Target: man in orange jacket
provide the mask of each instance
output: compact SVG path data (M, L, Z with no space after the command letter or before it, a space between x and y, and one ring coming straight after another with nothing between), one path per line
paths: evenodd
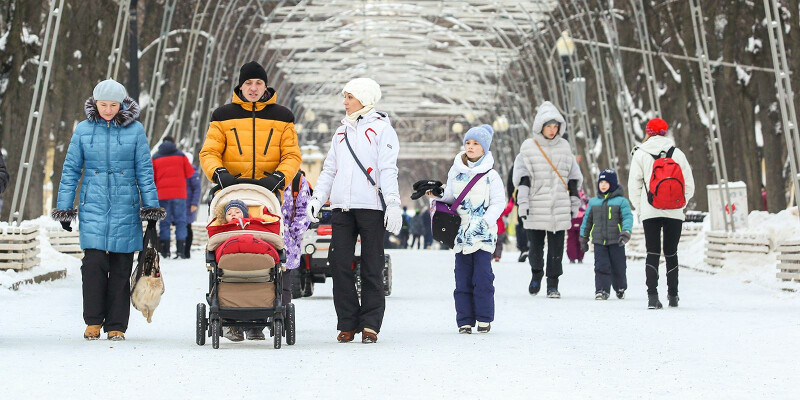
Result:
M267 74L263 67L254 61L242 65L240 71L238 85L234 89L231 103L221 106L213 112L205 142L199 154L202 170L210 180L224 187L231 185L238 178L259 179L264 186L273 191L278 191L285 187L286 177L293 178L299 169L301 162L301 156L294 124L294 117L290 110L276 103L277 94L273 88L267 86Z
M267 86L267 74L263 67L254 60L240 67L238 84L234 89L231 103L219 107L212 114L211 120L204 144L199 154L201 167L207 178L223 187L231 186L237 178L247 178L259 180L263 186L282 197L282 190L286 184L286 177L293 178L298 171L301 163L301 155L294 123L294 117L290 110L276 103L277 94L275 90ZM224 337L233 341L240 341L245 338L240 330L224 327ZM263 327L247 329L246 333L249 340L264 340Z

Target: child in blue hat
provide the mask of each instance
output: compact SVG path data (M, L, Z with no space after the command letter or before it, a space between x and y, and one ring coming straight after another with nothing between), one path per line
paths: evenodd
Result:
M493 133L491 126L484 125L472 128L464 135L464 150L456 156L453 165L448 174L447 184L440 198L428 191L428 196L451 205L476 175L483 174L466 194L456 210L461 220L460 228L455 240L455 278L456 284L454 295L457 322L459 333L470 334L477 321L477 332L488 333L494 317L494 275L492 271L491 262L497 239L497 221L506 206L505 191L502 179L493 168L493 158L490 149Z

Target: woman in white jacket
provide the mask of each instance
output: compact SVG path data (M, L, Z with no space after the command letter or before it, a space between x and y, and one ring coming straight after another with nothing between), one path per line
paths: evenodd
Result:
M398 235L402 222L396 163L399 149L398 139L387 115L373 109L381 97L380 86L371 78L357 78L347 83L343 90L346 116L333 136L331 146L307 209L308 214L314 221L322 205L330 199L332 213L332 236L330 260L332 264L334 305L338 316L338 342L351 342L357 332L362 332L362 343L375 343L381 326L385 308L383 281L384 251L384 235L386 230ZM361 238L361 304L358 299L352 267L356 242L359 234Z
M646 128L646 137L642 144L636 147L632 156L628 185L630 202L643 225L647 252L646 261L646 280L649 309L661 309L662 305L658 298L658 268L662 249L661 245L663 232L663 247L666 263L669 307L678 307L678 262L677 249L680 238L685 207L673 209L659 209L650 204L648 193L655 160L660 157L666 157L672 148L671 158L680 166L684 182L684 199L687 203L694 193L694 184L692 170L683 152L675 147L674 141L665 136L669 127L663 119L655 118L648 122Z

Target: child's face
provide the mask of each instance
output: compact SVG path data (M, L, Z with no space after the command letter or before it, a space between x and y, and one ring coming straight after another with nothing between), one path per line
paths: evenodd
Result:
M598 183L598 187L601 192L604 193L608 191L610 187L610 185L607 181L603 180Z
M475 140L470 139L465 142L465 149L467 157L472 161L476 161L484 155L484 151L481 145Z
M244 215L240 208L236 207L231 207L226 213L226 221L229 222L237 218L243 218Z

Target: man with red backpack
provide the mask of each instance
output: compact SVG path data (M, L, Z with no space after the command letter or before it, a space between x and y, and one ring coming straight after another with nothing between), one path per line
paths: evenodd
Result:
M645 140L633 151L628 183L631 204L643 225L647 252L646 261L646 280L648 296L648 309L662 309L658 296L658 268L662 250L661 246L663 234L663 251L666 259L668 300L670 307L678 307L678 263L677 248L680 238L685 206L694 193L694 182L691 168L683 152L676 147L673 140L666 137L668 126L666 122L658 117L647 122Z

